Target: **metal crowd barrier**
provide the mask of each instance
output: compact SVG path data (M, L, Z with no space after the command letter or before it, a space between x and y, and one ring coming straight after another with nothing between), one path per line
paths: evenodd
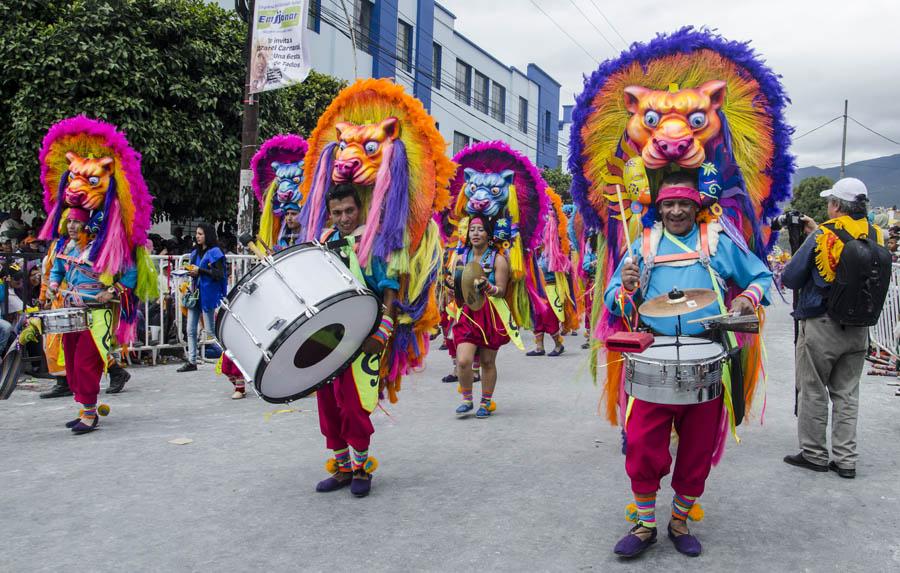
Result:
M892 274L888 292L878 324L870 328L870 342L876 349L889 354L895 361L900 360L900 351L897 339L900 332L896 332L900 323L900 264L893 264L892 269Z
M145 352L151 353L151 362L156 365L160 350L173 349L187 349L186 324L182 312L182 283L190 281L189 277L173 277L171 272L180 268L189 261L189 254L175 256L157 255L151 256L159 276L160 294L158 300L145 302L143 306L144 326L143 331L138 333L138 338L129 350L139 355ZM258 261L254 255L230 255L226 256L226 272L229 290ZM201 358L205 357L206 345L214 343L214 325L204 325L201 320L198 351ZM158 320L149 321L152 304L159 304ZM174 341L167 339L173 320L176 336ZM167 320L167 309L172 309L173 319Z

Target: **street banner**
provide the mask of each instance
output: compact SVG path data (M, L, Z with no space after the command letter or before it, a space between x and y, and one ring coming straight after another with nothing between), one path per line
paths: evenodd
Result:
M257 93L281 88L303 82L309 74L310 62L306 37L309 0L256 0L253 18L253 31L251 49L250 93Z

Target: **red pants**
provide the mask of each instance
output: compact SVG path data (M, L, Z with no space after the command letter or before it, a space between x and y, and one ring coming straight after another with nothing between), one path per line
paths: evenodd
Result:
M534 322L534 334L548 334L552 336L557 336L560 332L560 323L549 303L545 303L543 310L537 309L533 318Z
M97 348L90 331L86 330L77 332L63 334L62 342L65 360L66 378L73 393L75 401L81 404L96 404L100 388L100 379L104 371L104 362Z
M661 478L668 474L672 460L669 450L670 437L673 424L678 435L678 448L672 482L673 489L678 494L698 497L702 495L711 466L719 429L720 416L724 415L722 398L701 404L689 405L664 405L635 400L626 425L626 471L632 482L632 490L637 493L653 493L659 489Z
M326 437L326 448L333 450L345 449L349 444L356 451L368 451L371 435L375 432L368 413L362 406L352 375L352 370L349 368L331 383L324 386L316 391L321 434Z

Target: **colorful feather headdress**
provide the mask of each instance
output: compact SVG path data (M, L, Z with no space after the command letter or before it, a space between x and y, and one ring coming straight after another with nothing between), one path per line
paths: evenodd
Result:
M39 158L41 165L41 180L44 191L44 204L48 217L40 237L43 241L59 238L63 212L67 207L80 205L71 200L75 195L69 193L71 166L76 157L86 162L101 161L108 176L108 186L98 191L98 205L92 209L91 224L95 226L96 238L89 257L99 272L113 274L134 263L134 248L145 246L151 222L152 200L141 173L141 155L129 145L124 135L114 125L82 116L77 116L60 121L52 126L44 138Z
M263 143L251 159L252 187L262 210L259 237L269 246L275 245L279 239L284 208L293 204L298 206L303 202L300 190L303 163L309 145L301 136L292 134L281 134L273 137Z
M617 59L606 61L585 82L585 89L576 99L571 133L569 165L573 176L572 192L586 226L598 229L596 301L625 252L625 224L632 238L639 237L643 227L654 222L656 186L666 173L683 169L695 174L704 205L700 218L718 220L726 233L742 249L753 251L764 261L776 238L770 228L770 222L780 211L779 204L789 198L794 159L788 149L792 130L785 121L784 108L789 101L778 78L746 43L728 41L709 31L686 27L670 35L661 34L647 44L635 43ZM606 397L608 418L614 423L623 404L619 386L622 365L608 354ZM605 308L601 317L595 313L594 335L602 341L621 326ZM759 367L759 341L750 343L744 354L752 354L746 378L754 379Z
M372 252L388 257L405 245L413 253L419 246L433 213L442 211L448 204L448 182L455 172L455 166L445 155L446 143L420 101L407 94L403 87L385 79L364 79L342 90L320 118L309 139L309 159L305 162L304 179L301 189L304 199L301 221L305 224L307 240L317 239L322 231L327 217L326 195L334 185L333 174L340 145L338 136L341 125L367 126L389 118L396 118L400 134L390 142L390 160L381 163L373 190L362 192L364 209L368 211L367 230L369 234L362 239L360 262L366 261Z
M441 263L441 236L432 215L448 207L448 184L457 167L445 156L446 143L420 101L407 94L402 87L386 79L364 79L342 90L320 118L308 141L309 147L301 190L303 202L300 218L306 241L319 239L327 221L327 193L338 183L353 184L361 196L366 228L356 248L360 263L364 268L374 255L386 261L389 275L399 277L401 288L396 302L398 314L387 357L382 360L381 373L391 401L396 401L402 376L421 366L428 351L430 333L440 320L434 289Z

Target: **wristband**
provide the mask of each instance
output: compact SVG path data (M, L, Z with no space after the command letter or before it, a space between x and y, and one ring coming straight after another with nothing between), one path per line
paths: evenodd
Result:
M486 293L490 296L496 296L499 294L500 290L496 285L490 284L485 290Z
M763 296L762 288L755 284L751 284L741 293L737 296L742 296L749 300L752 304L754 308L757 308L761 303Z

